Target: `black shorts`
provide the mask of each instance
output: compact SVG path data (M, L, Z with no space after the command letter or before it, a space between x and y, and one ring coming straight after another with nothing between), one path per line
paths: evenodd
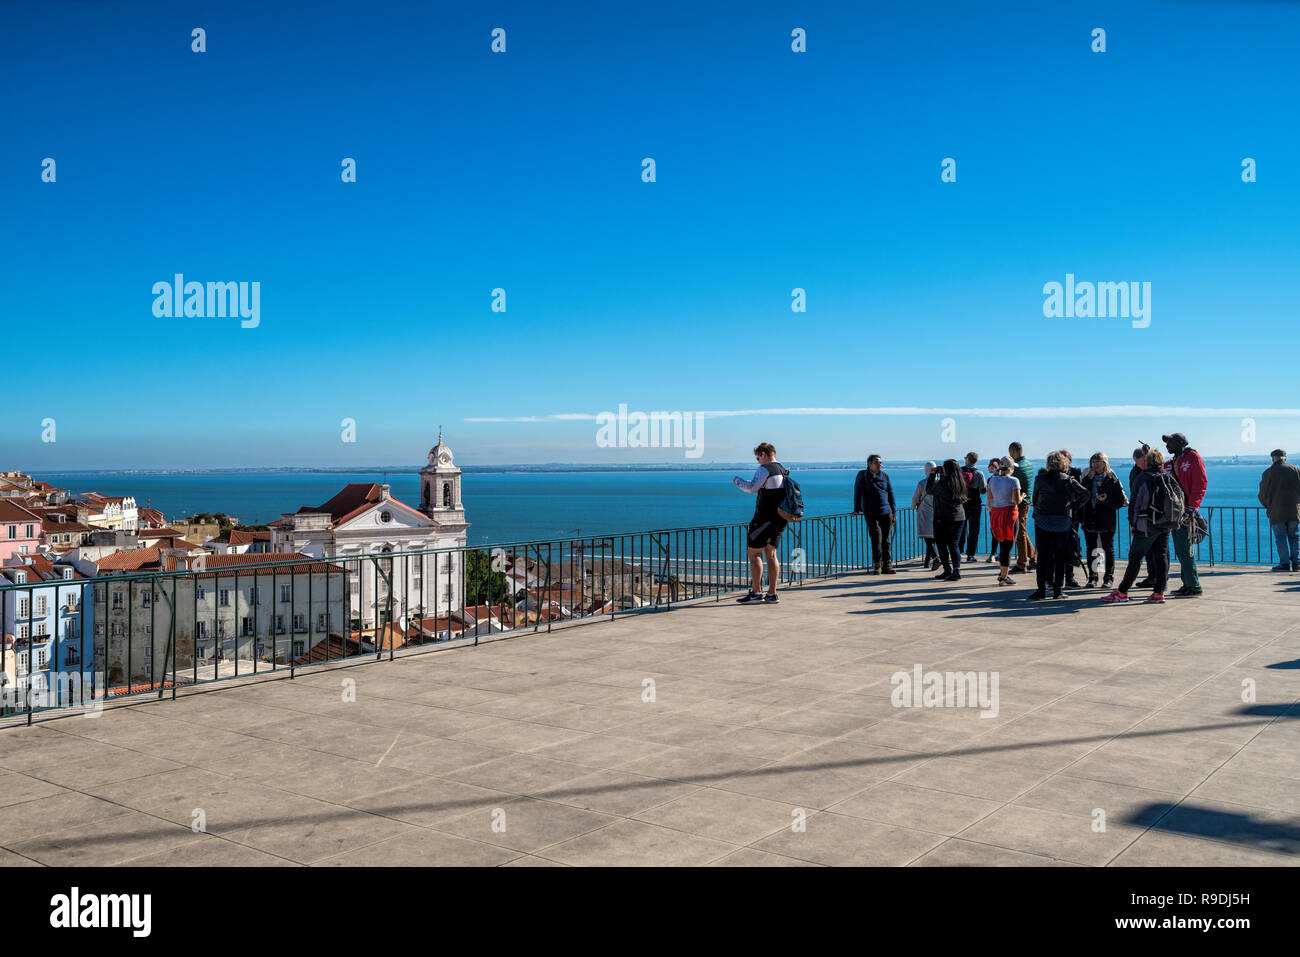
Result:
M755 516L749 525L747 540L749 548L762 548L768 546L777 546L782 532L788 523L778 516L762 518Z

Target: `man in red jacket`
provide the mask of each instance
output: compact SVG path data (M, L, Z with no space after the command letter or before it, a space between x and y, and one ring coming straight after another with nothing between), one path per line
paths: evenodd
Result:
M1197 512L1204 498L1208 483L1206 467L1203 459L1197 451L1189 446L1186 436L1181 432L1161 437L1172 456L1170 469L1183 491L1189 519ZM1195 597L1202 594L1192 549L1191 537L1189 525L1185 524L1174 531L1172 538L1176 555L1179 561L1183 586L1173 594L1179 597Z

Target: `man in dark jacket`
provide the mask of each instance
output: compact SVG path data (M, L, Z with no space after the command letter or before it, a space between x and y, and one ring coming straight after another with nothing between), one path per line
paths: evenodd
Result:
M1271 454L1272 463L1262 474L1258 495L1258 499L1265 508L1276 541L1280 564L1273 567L1273 571L1300 571L1300 468L1286 463L1286 451L1276 448Z
M891 559L891 540L896 509L894 493L889 477L883 470L881 455L873 454L868 457L867 468L859 472L855 480L853 496L853 512L864 516L871 545L872 574L895 574Z

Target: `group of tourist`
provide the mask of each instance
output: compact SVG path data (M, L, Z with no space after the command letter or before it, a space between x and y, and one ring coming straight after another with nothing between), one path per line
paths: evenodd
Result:
M1170 457L1144 443L1135 449L1127 484L1117 476L1104 452L1093 453L1085 470L1075 466L1069 450L1053 450L1036 474L1018 441L1009 444L1006 457L990 459L982 470L977 452L967 453L963 461L929 462L910 499L916 512L917 532L925 546L923 568L940 571L937 580L960 581L962 561L975 562L982 514L986 508L993 552L986 561L999 561L998 585L1014 585L1013 574L1036 573L1036 587L1026 598L1035 601L1061 598L1065 589L1104 586L1106 602L1127 602L1132 587L1151 589L1148 602L1163 603L1169 574L1169 540L1180 563L1181 585L1174 595L1194 598L1202 593L1193 548L1209 530L1199 511L1208 484L1204 460L1181 433L1162 436ZM873 455L855 484L854 511L867 517L871 549L871 573L893 572L888 536L878 531L892 524L893 496L879 456ZM1127 568L1117 588L1114 581L1117 511L1127 505L1131 535ZM888 506L871 489L889 488ZM1148 574L1140 583L1136 578L1145 560Z
M1004 457L990 459L981 470L978 453L968 452L962 460L929 461L910 498L924 550L923 569L939 571L938 581L960 581L962 564L976 562L981 519L986 509L993 550L985 561L999 563L998 585L1014 585L1013 574L1036 573L1036 587L1026 598L1035 601L1061 598L1065 589L1104 587L1104 602L1128 602L1131 589L1150 589L1146 602L1164 603L1170 572L1170 546L1179 563L1181 585L1172 595L1191 598L1203 594L1193 549L1208 533L1208 524L1199 511L1209 485L1204 459L1181 432L1162 436L1166 452L1143 443L1134 449L1126 483L1115 473L1105 452L1093 452L1084 471L1075 466L1069 450L1049 452L1044 467L1035 473L1019 442L1011 442ZM735 485L758 496L747 539L752 588L740 603L775 603L779 568L777 545L786 523L778 509L789 472L776 461L774 448L765 442L754 450L759 465L752 480L734 478ZM852 511L865 519L872 574L895 575L892 548L899 508L881 456L873 453L855 479ZM1280 558L1273 571L1300 571L1300 468L1287 463L1285 450L1276 449L1260 481L1259 502L1265 507ZM1115 586L1115 541L1119 510L1127 506L1130 540L1125 571ZM768 583L766 595L761 588L765 569ZM1137 581L1144 562L1147 576Z

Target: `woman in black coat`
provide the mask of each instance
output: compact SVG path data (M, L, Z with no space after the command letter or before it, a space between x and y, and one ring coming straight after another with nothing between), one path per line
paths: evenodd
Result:
M1081 476L1081 484L1089 491L1089 498L1082 509L1082 522L1088 555L1088 575L1086 587L1095 587L1104 565L1103 585L1108 588L1113 585L1115 556L1114 551L1114 537L1117 525L1117 511L1128 504L1123 483L1110 467L1107 456L1099 451L1091 456L1088 470Z
M926 493L934 496L934 530L936 544L944 571L935 578L950 582L960 580L960 551L956 545L965 521L965 503L967 499L967 486L955 459L944 460L942 468L934 470L928 479Z

